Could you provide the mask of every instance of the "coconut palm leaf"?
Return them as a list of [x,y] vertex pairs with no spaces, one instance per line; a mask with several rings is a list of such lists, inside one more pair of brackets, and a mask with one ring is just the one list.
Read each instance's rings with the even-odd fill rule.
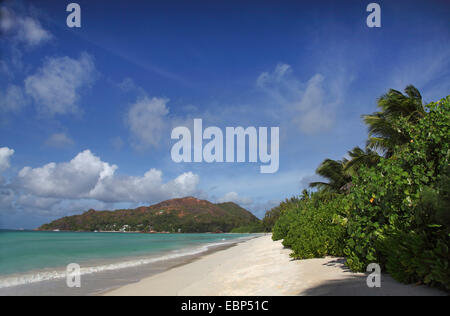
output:
[[339,192],[342,186],[351,181],[351,177],[346,173],[344,169],[344,165],[348,162],[346,159],[340,160],[325,159],[317,169],[316,172],[319,175],[328,180],[328,182],[314,182],[310,183],[310,187],[317,188],[328,191]]
[[348,154],[350,158],[346,164],[345,163],[344,169],[348,174],[352,175],[356,175],[359,169],[363,166],[371,167],[377,165],[381,158],[379,154],[375,151],[369,148],[367,148],[364,150],[357,146],[352,149]]
[[405,88],[405,94],[393,89],[378,99],[378,106],[382,111],[371,114],[362,116],[364,121],[368,127],[369,137],[366,145],[369,149],[382,151],[387,158],[392,155],[395,146],[406,143],[409,139],[402,131],[395,126],[395,119],[402,116],[411,122],[416,122],[422,118],[425,114],[425,109],[422,101],[422,97],[418,89],[411,85]]

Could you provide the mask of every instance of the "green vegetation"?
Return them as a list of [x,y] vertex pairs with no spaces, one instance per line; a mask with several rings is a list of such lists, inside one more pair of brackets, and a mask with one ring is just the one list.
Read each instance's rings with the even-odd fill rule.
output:
[[259,221],[248,225],[235,228],[231,230],[231,233],[260,233],[264,232],[264,228],[262,224],[263,223]]
[[292,257],[298,259],[321,257],[328,255],[339,256],[343,256],[343,247],[345,235],[345,216],[348,212],[350,205],[348,197],[326,192],[320,192],[322,193],[312,194],[310,198],[301,200],[299,203],[291,208],[286,208],[282,215],[274,227],[273,240],[283,239],[283,245],[292,249]]
[[67,231],[115,231],[166,232],[200,233],[205,232],[229,232],[237,227],[255,225],[260,225],[260,222],[253,214],[234,203],[228,203],[214,204],[204,200],[199,200],[188,196],[187,198],[168,200],[152,206],[146,207],[141,207],[131,210],[101,211],[90,210],[80,215],[71,216],[62,218],[41,226],[39,230],[53,230],[57,229]]
[[364,271],[369,263],[376,262],[396,279],[406,283],[418,282],[450,290],[449,246],[450,242],[450,96],[424,106],[419,91],[412,86],[408,86],[403,95],[400,91],[391,90],[377,101],[381,111],[362,117],[369,128],[369,136],[365,150],[358,147],[351,150],[346,159],[339,160],[325,159],[316,172],[328,181],[310,183],[318,190],[308,195],[304,193],[301,198],[288,200],[278,207],[276,217],[273,210],[268,212],[266,222],[276,218],[273,228],[273,240],[283,239],[283,244],[293,250],[292,258],[311,258],[329,255],[346,257],[348,266],[355,271]]
[[[299,202],[299,199],[296,197],[292,197],[291,199],[287,199],[278,206],[277,206],[266,212],[264,217],[262,221],[262,225],[265,232],[270,232],[272,231],[275,224],[278,220],[283,210],[290,207],[291,205]],[[308,194],[306,190],[304,190],[303,194],[307,194],[305,196],[309,195]]]

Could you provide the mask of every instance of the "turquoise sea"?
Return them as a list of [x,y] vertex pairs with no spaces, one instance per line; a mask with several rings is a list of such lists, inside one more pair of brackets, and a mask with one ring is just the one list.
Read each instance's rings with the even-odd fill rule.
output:
[[81,267],[82,274],[92,274],[148,265],[162,261],[200,254],[212,248],[250,238],[250,234],[151,234],[127,233],[52,232],[22,231],[10,231],[0,230],[0,288],[6,288],[14,286],[65,278],[65,267],[71,263],[78,263]]

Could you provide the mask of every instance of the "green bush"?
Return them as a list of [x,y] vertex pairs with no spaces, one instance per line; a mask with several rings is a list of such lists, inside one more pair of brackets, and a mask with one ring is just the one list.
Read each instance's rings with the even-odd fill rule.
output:
[[348,266],[355,271],[364,271],[369,263],[379,263],[385,271],[401,282],[410,283],[418,282],[450,290],[450,268],[449,264],[450,228],[450,96],[437,102],[429,104],[423,112],[415,113],[417,119],[412,120],[408,117],[391,117],[389,123],[402,140],[384,157],[380,157],[375,164],[361,164],[352,175],[352,181],[341,187],[337,186],[334,194],[322,189],[294,202],[285,203],[279,212],[278,218],[273,227],[273,240],[283,240],[283,245],[293,250],[291,256],[295,258],[305,258],[322,257],[328,255],[339,256],[346,255]]
[[284,246],[289,247],[293,250],[291,257],[298,259],[312,258],[330,256],[342,256],[346,227],[346,218],[341,215],[346,213],[350,205],[346,196],[337,196],[336,198],[326,203],[321,204],[317,207],[307,207],[296,212],[298,216],[297,220],[290,225],[287,235],[282,242]]
[[300,206],[306,202],[294,197],[289,200],[284,201],[277,207],[278,217],[272,229],[272,238],[274,241],[284,239],[287,234],[289,229],[289,225],[294,222],[297,217],[296,213]]
[[292,204],[284,209],[273,230],[273,240],[283,239],[283,245],[293,250],[291,257],[299,259],[318,257],[323,257],[328,255],[337,256],[343,255],[343,249],[346,227],[346,215],[350,208],[350,201],[345,195],[335,195],[331,198],[322,193],[313,193],[310,199],[305,199],[296,204]]
[[382,254],[385,261],[385,269],[397,280],[404,283],[412,283],[419,282],[425,284],[444,288],[450,291],[449,245],[448,236],[441,235],[440,232],[430,233],[412,231],[408,232],[399,232],[392,234],[378,242],[379,249]]
[[361,271],[371,262],[381,263],[387,272],[391,273],[395,279],[405,282],[421,282],[449,288],[449,221],[450,206],[448,202],[450,135],[450,103],[449,98],[430,104],[428,114],[415,125],[399,118],[398,126],[408,134],[411,140],[406,146],[398,147],[392,157],[381,160],[377,167],[362,169],[358,176],[353,178],[353,187],[350,195],[354,202],[355,210],[349,215],[348,236],[344,252],[347,257],[347,264],[352,270]]
[[[266,212],[264,217],[262,220],[262,224],[264,228],[265,232],[270,232],[272,231],[275,224],[278,220],[283,210],[290,207],[293,204],[298,204],[301,200],[296,197],[291,197],[291,199],[287,199],[279,205]],[[305,190],[304,194],[305,194],[304,198],[306,198],[307,193]]]
[[405,283],[417,282],[442,287],[447,290],[450,290],[450,277],[449,256],[450,234],[450,167],[447,167],[436,188],[426,187],[422,192],[421,197],[415,210],[415,216],[416,222],[413,230],[405,232],[395,232],[380,240],[377,245],[385,261],[386,270],[390,273],[398,280]]
[[265,231],[263,226],[262,222],[256,222],[258,223],[253,223],[248,225],[235,228],[234,227],[231,231],[231,233],[261,233]]

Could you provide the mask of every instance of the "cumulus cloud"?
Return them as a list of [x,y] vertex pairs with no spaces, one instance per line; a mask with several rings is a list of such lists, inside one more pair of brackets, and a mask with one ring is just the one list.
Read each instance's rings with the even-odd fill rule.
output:
[[52,135],[46,140],[45,144],[50,147],[61,148],[73,145],[74,141],[68,136],[64,133],[56,133]]
[[312,76],[308,81],[304,82],[296,78],[290,65],[286,64],[278,64],[272,72],[264,72],[257,77],[256,85],[269,96],[276,105],[282,108],[286,116],[281,118],[295,124],[302,133],[307,134],[313,134],[327,130],[333,126],[335,114],[335,107],[342,99],[343,82],[340,76],[335,76],[332,80],[319,73]]
[[37,45],[52,38],[51,34],[43,28],[38,21],[34,19],[29,17],[25,17],[19,21],[18,38],[23,41],[32,46]]
[[14,150],[7,147],[1,147],[0,150],[0,172],[2,172],[9,168],[10,166],[10,160],[14,153]]
[[31,96],[38,106],[40,113],[52,116],[59,114],[77,113],[79,109],[77,103],[80,98],[80,94],[81,90],[91,85],[96,75],[95,65],[93,59],[89,54],[83,53],[77,60],[66,56],[62,57],[47,58],[43,65],[35,74],[28,76],[25,80],[25,92]]
[[19,187],[34,195],[44,197],[69,198],[81,198],[86,196],[90,190],[94,189],[97,183],[106,177],[113,174],[118,167],[115,165],[111,165],[103,161],[98,157],[92,154],[89,150],[85,150],[72,159],[70,162],[58,163],[53,162],[37,168],[25,167],[20,171],[16,180]]
[[126,116],[126,122],[132,135],[134,145],[138,148],[145,148],[149,146],[157,146],[164,132],[167,127],[166,118],[169,111],[166,105],[169,100],[164,98],[160,98],[152,97],[154,98],[143,97],[138,99],[136,103],[132,104]]
[[[103,161],[89,150],[85,150],[68,162],[58,163],[53,162],[37,168],[26,167],[22,169],[14,180],[14,188],[24,194],[46,199],[40,203],[52,203],[54,199],[67,199],[71,200],[84,199],[91,199],[107,203],[120,202],[149,203],[166,199],[196,194],[199,177],[191,172],[184,173],[169,181],[164,183],[162,172],[152,168],[142,176],[120,176],[115,174],[117,166]],[[32,199],[28,195],[27,202]]]
[[33,17],[25,16],[20,16],[10,9],[5,7],[0,7],[0,29],[1,33],[11,37],[14,40],[18,42],[23,43],[29,46],[36,46],[51,39],[52,37],[51,33],[43,28],[39,21]]
[[220,203],[229,202],[233,202],[242,206],[248,206],[253,204],[253,199],[247,197],[243,197],[239,196],[239,194],[235,192],[229,192],[224,195],[224,196],[217,199],[217,202]]
[[99,182],[97,186],[89,193],[89,196],[98,200],[106,202],[122,202],[124,201],[142,203],[192,195],[197,192],[197,186],[199,182],[199,176],[190,172],[184,173],[169,182],[163,183],[162,174],[161,170],[151,169],[140,177],[131,176],[123,177],[109,177]]

